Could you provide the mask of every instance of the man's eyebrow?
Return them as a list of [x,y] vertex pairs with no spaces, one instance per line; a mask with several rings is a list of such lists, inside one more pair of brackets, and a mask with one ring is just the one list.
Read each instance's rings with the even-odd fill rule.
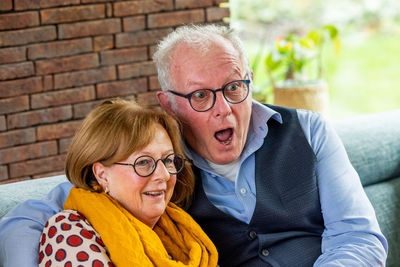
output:
[[[211,89],[210,86],[202,86],[202,83],[200,82],[188,80],[185,84],[186,89],[187,88],[195,86],[199,87],[196,89]],[[234,70],[230,75],[228,75],[223,84],[219,85],[222,86],[230,82],[235,79],[233,77],[236,75],[240,76],[241,75],[241,71],[239,69],[238,71]]]

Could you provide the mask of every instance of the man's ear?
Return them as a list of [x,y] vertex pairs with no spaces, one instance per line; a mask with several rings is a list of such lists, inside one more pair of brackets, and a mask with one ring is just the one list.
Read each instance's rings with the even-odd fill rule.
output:
[[156,96],[159,103],[162,108],[170,115],[174,117],[176,117],[176,114],[173,108],[172,107],[168,94],[166,91],[157,91]]
[[101,186],[104,189],[109,186],[108,185],[107,169],[106,168],[103,164],[99,162],[95,162],[92,166],[92,171],[97,181]]

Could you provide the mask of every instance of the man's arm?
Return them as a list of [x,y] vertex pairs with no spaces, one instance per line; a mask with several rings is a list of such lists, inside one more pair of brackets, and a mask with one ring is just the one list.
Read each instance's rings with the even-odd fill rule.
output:
[[3,217],[0,222],[0,265],[5,267],[38,266],[38,246],[41,233],[46,222],[52,215],[62,210],[65,201],[73,185],[67,182],[56,186],[47,196],[44,200],[28,200],[19,205]]
[[319,191],[321,206],[325,227],[322,237],[322,253],[313,266],[385,266],[388,248],[386,239],[381,232],[372,206],[364,191],[358,175],[352,166],[349,160],[343,144],[331,125],[327,124],[321,117],[314,113],[309,113],[303,117],[300,112],[299,119],[310,125],[309,129],[302,127],[317,157],[317,170]]

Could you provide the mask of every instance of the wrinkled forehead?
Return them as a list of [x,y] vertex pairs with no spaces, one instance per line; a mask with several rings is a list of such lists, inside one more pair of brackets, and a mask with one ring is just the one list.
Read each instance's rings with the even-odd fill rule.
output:
[[187,43],[185,42],[178,45],[172,55],[170,63],[170,76],[174,83],[179,82],[187,82],[182,80],[190,79],[190,75],[213,76],[216,71],[221,71],[225,70],[227,71],[226,75],[231,75],[233,71],[237,72],[240,75],[244,70],[239,51],[237,51],[230,41],[220,36],[216,36],[216,38],[211,40],[207,39],[207,43]]

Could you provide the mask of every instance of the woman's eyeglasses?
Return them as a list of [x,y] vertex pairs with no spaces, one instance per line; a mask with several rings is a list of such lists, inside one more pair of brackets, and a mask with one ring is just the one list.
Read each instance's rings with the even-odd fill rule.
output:
[[151,175],[155,170],[159,161],[162,161],[167,170],[171,174],[176,174],[183,170],[185,162],[190,160],[184,158],[184,156],[178,153],[172,153],[163,158],[156,160],[153,157],[146,155],[138,157],[133,164],[125,163],[120,163],[118,162],[113,164],[119,165],[123,165],[132,166],[137,175],[143,177],[147,177]]

